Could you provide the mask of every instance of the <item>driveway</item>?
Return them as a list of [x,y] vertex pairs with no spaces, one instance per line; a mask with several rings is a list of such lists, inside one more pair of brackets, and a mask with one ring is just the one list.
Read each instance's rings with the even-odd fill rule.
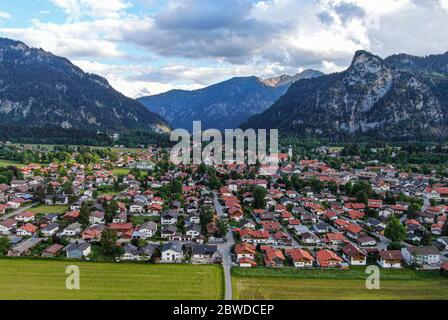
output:
[[[230,228],[225,238],[227,242],[217,245],[222,255],[225,280],[225,300],[232,300],[232,285],[231,272],[232,262],[231,253],[231,249],[235,244],[232,232]],[[214,197],[214,206],[218,216],[222,218],[226,218],[226,214],[225,214],[222,206],[219,202],[217,194],[215,192]]]
[[21,213],[25,212],[36,205],[38,204],[36,203],[34,203],[28,206],[24,207],[23,207],[9,213],[2,216],[1,215],[1,220],[6,220],[13,217],[14,216]]

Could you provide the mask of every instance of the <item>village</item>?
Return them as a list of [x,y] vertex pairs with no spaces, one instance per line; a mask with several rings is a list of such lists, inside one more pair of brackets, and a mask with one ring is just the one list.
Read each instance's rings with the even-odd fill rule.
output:
[[[221,165],[171,165],[167,157],[169,149],[151,147],[140,151],[120,150],[89,162],[77,152],[69,152],[63,161],[53,161],[48,164],[33,163],[2,168],[10,173],[10,181],[0,184],[0,254],[10,257],[27,257],[45,259],[73,259],[77,260],[154,263],[223,264],[226,272],[232,267],[349,269],[353,266],[377,265],[383,268],[405,268],[448,271],[448,235],[447,231],[448,191],[447,183],[433,174],[412,174],[398,170],[393,165],[352,167],[348,166],[338,170],[319,159],[302,159],[292,154],[292,150],[277,155],[280,165],[276,173],[267,175],[268,168],[258,165],[250,166],[228,163]],[[20,147],[19,152],[28,152],[26,147]]]

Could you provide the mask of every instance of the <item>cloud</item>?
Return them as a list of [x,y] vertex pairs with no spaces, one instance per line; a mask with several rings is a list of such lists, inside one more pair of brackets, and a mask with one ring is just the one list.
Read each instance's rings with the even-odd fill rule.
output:
[[67,15],[67,22],[79,22],[81,18],[85,16],[95,18],[118,18],[125,9],[129,8],[131,4],[125,1],[121,0],[106,0],[108,1],[100,0],[50,0],[54,5],[62,9]]
[[355,51],[361,49],[369,50],[381,56],[402,52],[421,55],[446,51],[448,20],[448,0],[234,0],[230,1],[218,0],[142,0],[136,1],[114,0],[107,1],[91,0],[49,0],[68,17],[65,23],[56,23],[34,19],[27,28],[0,28],[0,33],[74,60],[88,71],[106,76],[117,89],[131,96],[154,93],[175,88],[198,88],[235,76],[257,75],[265,78],[285,73],[292,74],[306,68],[313,68],[328,72],[338,71],[349,65]]
[[10,17],[12,16],[8,13],[3,11],[0,11],[0,20],[4,20],[12,18]]

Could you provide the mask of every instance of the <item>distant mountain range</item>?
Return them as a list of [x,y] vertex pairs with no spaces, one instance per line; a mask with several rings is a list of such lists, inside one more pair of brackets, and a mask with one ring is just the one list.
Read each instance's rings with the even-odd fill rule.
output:
[[202,129],[214,128],[222,130],[236,128],[251,116],[264,111],[285,93],[290,85],[298,80],[323,76],[321,72],[313,70],[307,70],[294,76],[285,75],[278,77],[264,80],[255,76],[249,77],[238,77],[201,89],[192,91],[174,90],[161,94],[140,98],[139,101],[151,111],[156,113],[165,118],[173,128],[183,128],[191,131],[193,121],[202,120]]
[[106,79],[96,75],[86,73],[66,59],[42,50],[28,47],[24,43],[12,40],[0,38],[0,125],[15,125],[35,127],[46,127],[109,132],[107,133],[126,131],[132,129],[136,129],[162,131],[169,130],[167,123],[158,115],[149,111],[137,101],[126,97],[112,88]]
[[244,128],[276,128],[289,132],[328,138],[361,137],[369,136],[389,140],[434,139],[447,138],[448,94],[448,53],[423,57],[412,56],[404,54],[394,55],[384,59],[365,51],[357,51],[350,66],[346,71],[316,78],[306,79],[295,82],[283,96],[269,108],[260,114],[254,116],[240,126]]

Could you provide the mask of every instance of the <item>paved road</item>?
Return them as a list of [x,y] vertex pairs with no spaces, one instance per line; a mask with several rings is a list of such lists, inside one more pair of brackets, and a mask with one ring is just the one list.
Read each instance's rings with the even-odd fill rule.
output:
[[[222,255],[225,280],[225,300],[232,300],[232,290],[231,269],[232,265],[231,250],[235,243],[231,229],[229,227],[229,231],[226,236],[226,242],[218,245],[218,247]],[[222,206],[219,202],[217,194],[215,193],[214,203],[215,209],[219,217],[226,217]]]
[[20,209],[11,212],[2,216],[1,215],[1,220],[6,220],[13,217],[14,216],[18,214],[20,214],[27,211],[31,208],[38,204],[36,203],[33,204],[26,207],[18,208]]

